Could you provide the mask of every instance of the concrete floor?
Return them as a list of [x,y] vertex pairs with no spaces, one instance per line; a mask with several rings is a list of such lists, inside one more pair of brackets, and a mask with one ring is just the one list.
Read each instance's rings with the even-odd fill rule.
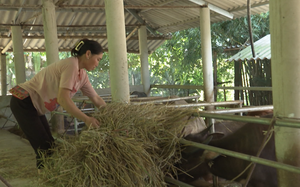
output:
[[[11,133],[4,129],[0,129],[0,176],[6,180],[12,187],[33,187],[37,186],[38,176],[36,165],[35,156],[34,152],[32,148],[27,140],[23,139],[16,135]],[[7,187],[0,179],[0,187]]]

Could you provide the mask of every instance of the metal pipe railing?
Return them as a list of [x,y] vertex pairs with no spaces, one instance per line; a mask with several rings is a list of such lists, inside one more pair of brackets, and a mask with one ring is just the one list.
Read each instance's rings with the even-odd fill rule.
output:
[[183,100],[188,99],[199,99],[200,96],[188,96],[186,97],[180,97],[172,98],[162,99],[158,99],[150,101],[142,102],[132,102],[132,104],[141,105],[141,104],[160,103],[175,101]]
[[[271,124],[271,118],[260,118],[249,116],[243,116],[224,114],[211,113],[204,111],[200,111],[202,112],[194,113],[193,116],[200,117],[207,117],[216,119],[220,119],[236,121],[256,123],[267,125]],[[298,119],[289,119],[277,118],[275,124],[273,125],[277,126],[288,127],[296,128],[300,128],[300,120]]]
[[164,177],[164,180],[167,182],[177,185],[181,187],[192,187],[194,186],[185,183],[169,177]]
[[217,86],[214,88],[219,89],[224,89],[231,90],[229,89],[234,90],[243,90],[258,91],[272,91],[272,87],[219,87]]
[[208,102],[192,103],[186,104],[172,105],[174,104],[170,105],[167,105],[167,107],[199,107],[212,106],[216,106],[233,105],[241,105],[239,104],[244,102],[243,101],[239,101],[240,100],[236,101],[231,101],[215,102]]
[[235,152],[233,151],[220,148],[204,144],[194,142],[183,139],[182,140],[181,138],[180,143],[187,145],[196,147],[207,150],[212,151],[230,156],[257,163],[272,167],[279,169],[281,169],[295,173],[296,173],[300,174],[300,167],[297,167],[290,165],[273,161],[266,159],[261,158],[249,155],[242,153]]
[[266,105],[262,106],[257,106],[247,107],[226,109],[222,109],[207,111],[204,112],[208,113],[215,113],[220,114],[237,113],[247,112],[260,111],[269,110],[273,110],[273,105]]
[[[151,88],[155,88],[172,89],[199,89],[204,90],[204,86],[200,85],[150,85]],[[272,87],[224,87],[216,86],[213,88],[217,89],[221,89],[221,90],[225,89],[230,90],[230,89],[235,90],[243,90],[260,91],[272,91]]]

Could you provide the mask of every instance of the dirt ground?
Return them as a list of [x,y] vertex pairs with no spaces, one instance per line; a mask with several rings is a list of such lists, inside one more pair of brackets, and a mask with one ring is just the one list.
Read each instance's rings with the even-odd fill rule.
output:
[[[36,166],[35,155],[33,150],[28,141],[22,138],[3,129],[0,129],[0,176],[6,180],[12,187],[34,187],[38,186],[37,182],[38,180],[38,174]],[[0,187],[7,187],[0,179]]]

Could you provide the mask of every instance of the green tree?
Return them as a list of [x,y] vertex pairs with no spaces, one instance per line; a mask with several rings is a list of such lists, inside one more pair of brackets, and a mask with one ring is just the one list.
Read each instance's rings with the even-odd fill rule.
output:
[[108,54],[104,52],[102,60],[100,60],[99,64],[93,71],[87,72],[89,79],[92,85],[95,89],[108,88],[110,84],[109,79],[109,61]]
[[[192,85],[203,85],[203,78],[201,56],[201,35],[199,27],[173,33],[172,39],[168,40],[152,54],[149,57],[151,73],[151,84]],[[226,59],[232,55],[232,53],[224,53],[224,47],[229,46],[241,45],[249,43],[249,33],[247,23],[247,18],[245,17],[228,21],[212,24],[211,28],[212,44],[213,53],[217,54],[215,57],[218,64],[217,68],[218,70],[217,82],[224,82],[233,81],[233,63],[226,62]],[[255,41],[268,34],[269,34],[269,13],[265,13],[251,16],[252,22],[253,37]],[[165,92],[153,90],[155,95],[159,92],[167,95],[174,94],[180,95],[181,94],[188,94],[178,90],[176,94],[169,89]]]

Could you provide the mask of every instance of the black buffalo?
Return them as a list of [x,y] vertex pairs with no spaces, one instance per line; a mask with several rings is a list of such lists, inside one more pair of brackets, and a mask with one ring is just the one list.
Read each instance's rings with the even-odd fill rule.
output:
[[[205,151],[201,149],[192,149],[182,153],[183,159],[179,167],[183,170],[187,172],[190,176],[183,174],[178,175],[179,180],[189,183],[198,178],[206,176],[211,173],[216,176],[229,180],[235,179],[251,162],[229,156],[215,154],[209,151]],[[251,123],[247,123],[230,135],[218,139],[214,139],[208,143],[209,145],[246,154],[256,156],[257,153],[264,139],[264,133],[268,130],[269,126],[260,124]],[[277,173],[275,168],[258,164],[257,164],[247,187],[277,187]],[[261,153],[260,157],[270,160],[276,161],[274,135],[272,135],[265,147]],[[207,136],[209,130],[205,130],[200,133],[184,137],[188,140],[201,143]],[[235,180],[240,182],[244,181],[247,177],[249,169]],[[197,166],[201,162],[201,164]]]

